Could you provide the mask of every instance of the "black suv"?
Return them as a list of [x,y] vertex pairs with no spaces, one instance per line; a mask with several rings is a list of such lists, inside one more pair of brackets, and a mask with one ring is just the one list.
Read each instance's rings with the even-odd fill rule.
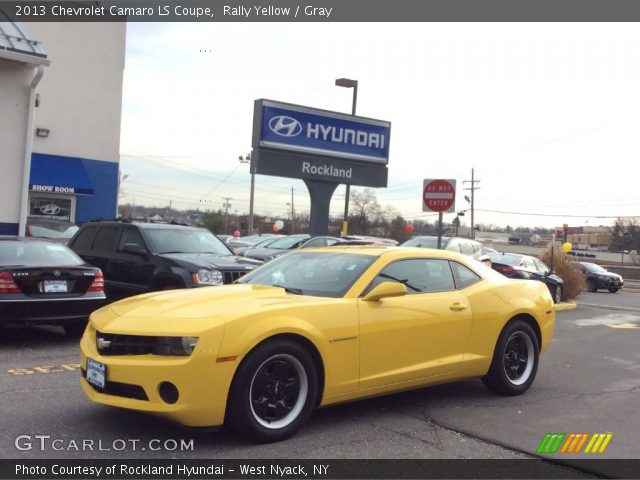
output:
[[144,223],[130,223],[118,221],[85,222],[67,245],[87,262],[100,268],[104,273],[106,295],[112,300],[151,291],[218,285],[231,283],[261,263],[253,260],[235,256],[227,246],[207,229],[179,225]]

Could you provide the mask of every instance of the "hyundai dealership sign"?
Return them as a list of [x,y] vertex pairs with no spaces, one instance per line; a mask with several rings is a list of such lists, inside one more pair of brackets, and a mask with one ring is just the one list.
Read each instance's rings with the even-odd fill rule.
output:
[[254,173],[377,187],[386,186],[391,126],[389,122],[262,99],[255,102],[252,165]]
[[390,135],[390,123],[382,121],[321,110],[263,100],[262,105],[262,118],[260,134],[260,144],[264,146],[380,163],[386,164],[388,160]]

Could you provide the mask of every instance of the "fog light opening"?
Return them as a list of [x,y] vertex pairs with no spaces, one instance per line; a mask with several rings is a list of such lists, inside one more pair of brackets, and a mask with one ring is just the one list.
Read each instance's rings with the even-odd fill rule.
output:
[[159,394],[162,400],[166,403],[171,404],[175,404],[178,400],[179,396],[179,392],[176,386],[170,382],[161,382],[158,388]]

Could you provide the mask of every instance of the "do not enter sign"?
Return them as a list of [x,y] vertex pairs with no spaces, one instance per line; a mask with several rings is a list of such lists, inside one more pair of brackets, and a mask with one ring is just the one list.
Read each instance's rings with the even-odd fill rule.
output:
[[455,203],[456,179],[425,179],[423,185],[423,211],[444,212],[455,212]]

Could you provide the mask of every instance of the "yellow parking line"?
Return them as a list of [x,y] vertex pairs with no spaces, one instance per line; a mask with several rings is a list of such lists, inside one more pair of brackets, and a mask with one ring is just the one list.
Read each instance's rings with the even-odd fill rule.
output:
[[577,303],[563,302],[561,303],[555,304],[554,308],[557,311],[572,310],[577,308]]

